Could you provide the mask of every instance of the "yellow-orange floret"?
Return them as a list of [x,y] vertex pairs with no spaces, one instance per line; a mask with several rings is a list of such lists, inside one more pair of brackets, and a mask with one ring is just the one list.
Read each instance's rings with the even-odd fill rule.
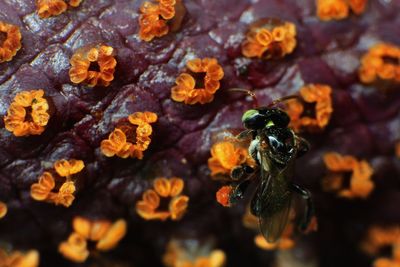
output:
[[217,249],[212,249],[212,244],[208,243],[201,245],[199,241],[195,240],[187,240],[187,242],[178,240],[172,240],[168,243],[166,251],[163,257],[163,261],[166,267],[223,267],[226,261],[226,257],[225,253],[221,250]]
[[81,217],[75,217],[73,221],[73,228],[74,232],[71,233],[68,239],[59,245],[59,252],[66,258],[74,262],[80,263],[86,261],[90,254],[88,247],[88,241],[96,243],[95,249],[101,251],[107,251],[115,247],[124,236],[125,237],[127,225],[125,220],[120,219],[113,223],[106,220],[94,220],[94,221]]
[[[63,13],[67,10],[68,6],[66,2],[66,0],[37,0],[37,12],[40,18],[45,19],[43,18],[48,18],[53,16],[57,16]],[[81,4],[82,0],[70,0],[68,4],[72,7],[77,7]]]
[[334,19],[339,20],[349,17],[350,10],[357,15],[359,15],[363,13],[366,7],[367,1],[365,0],[316,0],[317,8],[317,16],[322,20],[326,21]]
[[[144,192],[141,200],[136,203],[136,212],[143,218],[147,220],[156,220],[156,219],[164,221],[168,218],[171,218],[171,220],[177,220],[181,219],[185,212],[188,206],[189,197],[185,195],[181,195],[184,187],[184,181],[180,178],[174,177],[169,179],[162,177],[154,180],[153,185],[153,189],[149,189]],[[164,211],[159,211],[158,209],[161,203],[162,197],[169,201],[168,210]]]
[[[157,121],[158,118],[156,113],[145,111],[147,112],[136,112],[128,116],[128,120],[131,125],[124,125],[119,128],[117,128],[109,135],[108,139],[102,141],[100,145],[101,151],[105,156],[110,157],[117,156],[123,158],[131,157],[141,159],[143,158],[143,152],[148,149],[151,142],[152,127],[151,124]],[[136,125],[135,137],[136,135],[136,142],[129,142],[127,136],[133,130]]]
[[21,34],[19,28],[17,26],[0,21],[0,63],[7,62],[5,61],[10,61],[16,54],[21,47]]
[[268,59],[273,58],[271,59],[281,58],[293,52],[297,44],[296,37],[296,27],[293,23],[285,22],[275,19],[262,19],[252,24],[246,35],[246,39],[242,46],[242,54],[246,57],[250,58],[254,57]]
[[[326,153],[324,156],[325,167],[331,172],[323,179],[323,189],[326,191],[330,191],[337,192],[338,196],[348,198],[367,198],[374,188],[374,182],[370,179],[373,174],[373,170],[369,163],[364,160],[360,161],[351,156],[344,156],[337,153]],[[345,176],[346,173],[351,175],[350,180],[350,188],[343,188]]]
[[[311,132],[319,131],[325,128],[329,122],[333,110],[332,105],[331,92],[332,90],[330,86],[319,84],[310,84],[302,87],[299,92],[301,99],[292,99],[286,102],[286,111],[291,120],[289,126],[297,132],[304,130]],[[306,107],[311,105],[311,108]]]
[[181,102],[192,105],[197,103],[204,104],[211,102],[214,98],[214,94],[220,87],[220,80],[224,77],[224,72],[222,68],[218,63],[217,59],[213,58],[207,58],[201,59],[197,58],[187,62],[188,72],[183,73],[178,76],[175,82],[176,84],[171,91],[171,97],[174,101]]
[[400,47],[391,44],[385,43],[380,43],[370,48],[368,52],[361,58],[361,65],[359,69],[359,77],[362,82],[368,84],[380,81],[387,81],[396,83],[400,83]]
[[[68,160],[63,159],[55,162],[54,164],[54,168],[59,177],[60,181],[56,183],[56,182],[51,172],[45,172],[39,177],[39,181],[31,186],[31,197],[38,201],[46,201],[58,205],[62,205],[68,207],[72,205],[74,198],[75,200],[74,194],[76,190],[75,181],[73,181],[71,176],[80,172],[81,172],[84,167],[83,161],[74,159]],[[61,184],[61,179],[64,181]]]
[[0,201],[0,219],[2,219],[7,214],[7,210],[8,210],[7,206],[4,202]]
[[87,47],[79,49],[76,51],[70,60],[71,67],[69,71],[69,74],[71,82],[78,84],[82,83],[86,84],[90,87],[99,86],[108,86],[114,78],[114,73],[117,62],[114,56],[113,57],[114,49],[110,46],[103,45],[99,45],[94,47]]
[[0,266],[3,267],[38,267],[39,265],[39,255],[38,251],[34,250],[31,250],[25,253],[19,252],[21,251],[16,251],[9,253],[0,248]]
[[14,98],[7,111],[7,114],[4,118],[5,128],[16,136],[40,135],[45,129],[45,127],[48,123],[50,116],[48,112],[49,106],[47,101],[44,97],[44,90],[32,90],[30,91],[24,91],[17,94]]

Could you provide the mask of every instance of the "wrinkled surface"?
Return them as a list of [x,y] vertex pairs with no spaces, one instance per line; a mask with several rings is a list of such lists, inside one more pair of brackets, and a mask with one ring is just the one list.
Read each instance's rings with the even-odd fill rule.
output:
[[[384,41],[400,45],[400,0],[371,0],[365,14],[341,21],[323,22],[316,18],[314,0],[237,0],[184,0],[188,12],[179,31],[146,44],[138,38],[138,10],[142,1],[126,0],[84,0],[80,7],[72,9],[57,17],[41,20],[35,12],[35,1],[0,0],[0,19],[19,26],[22,34],[22,48],[11,62],[0,64],[0,117],[4,116],[14,96],[23,90],[43,89],[51,107],[51,118],[45,132],[40,136],[17,138],[4,129],[4,122],[0,119],[0,200],[8,204],[9,212],[0,223],[0,241],[10,243],[19,249],[40,249],[42,266],[73,266],[57,253],[57,245],[70,234],[72,218],[77,215],[93,218],[125,218],[129,221],[128,234],[117,249],[101,258],[92,259],[93,266],[101,266],[111,259],[126,264],[117,266],[161,266],[161,258],[170,237],[214,237],[218,247],[227,252],[227,266],[266,266],[272,262],[273,254],[259,249],[252,242],[255,233],[242,225],[243,204],[228,210],[215,202],[215,193],[220,184],[210,179],[207,162],[214,135],[225,129],[239,129],[241,114],[253,103],[243,95],[226,91],[232,87],[255,88],[260,103],[267,104],[273,99],[295,93],[304,83],[325,83],[333,88],[333,116],[327,128],[320,134],[304,135],[312,144],[311,152],[299,160],[295,180],[309,188],[313,193],[319,222],[319,231],[302,239],[295,251],[300,260],[314,259],[322,266],[370,266],[371,258],[362,254],[357,246],[372,223],[400,223],[400,164],[394,153],[395,142],[400,139],[400,91],[385,93],[376,88],[359,84],[357,73],[360,56],[376,42]],[[352,155],[370,161],[375,171],[376,188],[368,200],[343,200],[322,191],[320,183],[325,171],[321,155],[329,150]],[[296,23],[299,43],[294,53],[279,61],[265,62],[243,58],[239,50],[249,23],[264,17],[276,17]],[[170,100],[170,89],[187,61],[196,57],[216,57],[224,69],[225,75],[214,101],[210,104],[189,106]],[[184,193],[190,197],[188,212],[180,222],[146,222],[134,210],[136,202],[156,176],[181,176],[186,182]],[[99,144],[114,128],[118,120],[132,113],[145,110],[157,113],[160,119],[154,124],[152,142],[142,161],[135,159],[106,158],[100,151]],[[61,158],[75,158],[85,161],[84,174],[77,184],[76,200],[69,209],[35,201],[29,195],[30,187],[45,169]],[[109,87],[90,88],[69,82],[69,59],[77,48],[100,42],[114,47],[118,64],[114,80]]]

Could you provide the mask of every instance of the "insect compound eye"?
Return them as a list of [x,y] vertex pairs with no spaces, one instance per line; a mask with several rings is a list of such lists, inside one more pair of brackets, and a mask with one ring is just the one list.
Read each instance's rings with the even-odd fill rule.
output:
[[261,129],[265,126],[266,122],[266,117],[257,110],[253,109],[252,109],[245,112],[242,117],[242,122],[245,128],[253,130]]

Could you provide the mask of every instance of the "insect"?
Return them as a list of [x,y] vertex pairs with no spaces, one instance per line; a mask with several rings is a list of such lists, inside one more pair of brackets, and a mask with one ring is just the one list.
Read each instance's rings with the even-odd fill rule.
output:
[[305,201],[305,209],[302,217],[299,221],[300,230],[305,231],[310,223],[314,210],[312,199],[309,191],[301,187],[293,182],[294,166],[297,158],[305,154],[309,149],[309,145],[307,141],[297,135],[288,127],[290,120],[289,116],[281,109],[274,107],[278,103],[285,101],[296,96],[288,96],[273,102],[268,107],[260,107],[248,110],[242,115],[242,122],[246,130],[238,135],[239,140],[247,138],[251,140],[249,147],[249,154],[256,162],[256,167],[253,168],[247,165],[240,165],[233,169],[231,173],[231,177],[237,184],[230,195],[230,203],[234,203],[243,197],[246,189],[254,178],[259,177],[256,191],[252,198],[250,205],[250,209],[251,213],[259,218],[259,224],[261,232],[268,242],[274,242],[279,239],[288,222],[289,214],[292,204],[292,199],[294,194],[299,194]]

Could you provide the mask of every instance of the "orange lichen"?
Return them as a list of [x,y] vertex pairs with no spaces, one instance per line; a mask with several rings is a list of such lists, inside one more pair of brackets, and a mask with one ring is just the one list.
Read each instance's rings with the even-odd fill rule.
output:
[[114,49],[110,46],[103,45],[99,45],[94,47],[87,47],[79,49],[76,51],[70,60],[71,67],[69,71],[70,80],[75,84],[86,83],[89,87],[100,86],[108,86],[114,78],[114,73],[117,62],[113,55]]
[[361,81],[368,84],[381,81],[385,82],[387,81],[391,82],[400,83],[400,47],[391,44],[385,43],[379,43],[370,48],[368,52],[362,57],[361,61],[361,65],[359,69],[359,77]]
[[218,63],[217,59],[213,58],[206,58],[202,59],[197,58],[189,61],[186,64],[188,71],[179,75],[176,79],[176,86],[173,87],[171,91],[171,97],[174,101],[181,102],[192,105],[197,103],[204,104],[211,102],[214,98],[214,94],[220,87],[220,80],[224,77],[224,72],[222,68]]
[[197,240],[184,240],[186,241],[171,240],[167,246],[166,252],[163,257],[163,261],[166,267],[221,267],[225,265],[226,259],[225,253],[221,250],[212,250],[212,244],[208,243],[204,244],[200,244]]
[[[63,13],[67,10],[68,6],[65,0],[37,0],[37,12],[40,18],[45,19],[43,18],[48,18],[53,16],[57,16]],[[72,7],[78,7],[82,1],[83,0],[70,0],[68,4]]]
[[4,202],[0,201],[0,219],[4,217],[5,217],[6,213],[7,215],[7,210],[8,210],[7,206]]
[[366,239],[361,243],[361,248],[366,252],[371,255],[378,256],[381,250],[390,246],[392,249],[392,258],[384,257],[379,257],[374,261],[373,266],[376,267],[396,267],[400,266],[400,227],[398,226],[384,227],[374,226],[369,229]]
[[83,161],[74,159],[68,160],[63,159],[55,162],[53,166],[60,179],[64,180],[65,182],[57,181],[57,185],[59,185],[57,192],[52,192],[56,187],[56,182],[51,172],[45,172],[39,177],[39,181],[31,186],[31,197],[38,201],[46,201],[58,205],[62,205],[66,207],[70,206],[75,198],[74,193],[76,189],[75,186],[75,182],[73,181],[71,176],[80,172],[81,172],[84,167]]
[[7,252],[1,249],[0,250],[0,266],[3,267],[37,267],[39,264],[39,253],[35,250],[31,250],[26,253],[24,253],[17,251],[11,253],[7,253]]
[[331,94],[331,87],[320,84],[310,84],[302,87],[299,91],[301,99],[292,99],[286,102],[286,113],[291,117],[290,127],[297,132],[304,130],[315,132],[324,129],[329,122],[332,112],[333,112]]
[[19,29],[17,26],[0,21],[0,63],[7,62],[5,61],[10,61],[16,54],[21,47],[21,34]]
[[[121,128],[117,128],[109,135],[108,139],[102,141],[100,145],[101,151],[105,156],[110,157],[117,156],[123,158],[131,157],[141,159],[143,158],[143,152],[148,149],[151,142],[150,136],[152,133],[152,128],[151,124],[157,121],[158,118],[156,113],[145,111],[147,112],[136,112],[128,116],[128,120],[131,125],[125,125],[121,126]],[[132,125],[136,125],[136,130],[135,134],[136,138],[136,142],[134,143],[128,142],[128,137],[133,130],[134,127]]]
[[[149,189],[144,192],[141,200],[136,203],[136,212],[143,218],[147,220],[156,220],[156,219],[164,221],[168,218],[171,218],[171,220],[179,220],[183,216],[186,211],[189,201],[189,197],[181,194],[183,190],[184,186],[184,181],[180,178],[175,177],[168,179],[162,177],[154,180],[153,185],[154,191],[153,189]],[[169,199],[168,211],[157,211],[161,204],[161,198]]]
[[162,37],[170,32],[178,29],[185,13],[185,9],[183,5],[180,0],[155,0],[159,3],[155,4],[149,2],[145,2],[141,5],[140,10],[139,23],[140,27],[139,34],[139,38],[147,42],[151,41],[154,37]]
[[88,247],[88,241],[92,242],[96,242],[96,249],[100,251],[107,251],[115,247],[125,235],[127,226],[125,220],[120,219],[113,223],[105,220],[97,220],[93,221],[82,217],[75,217],[73,221],[73,229],[75,231],[71,233],[67,241],[63,242],[59,245],[59,252],[66,258],[79,263],[86,261],[90,254]]
[[317,16],[322,20],[326,21],[334,19],[336,20],[340,20],[348,17],[350,9],[357,15],[359,15],[363,13],[365,9],[367,2],[366,0],[317,0]]
[[252,24],[246,35],[246,40],[242,45],[242,54],[246,57],[250,58],[255,57],[267,59],[281,58],[288,54],[292,53],[295,48],[297,43],[296,38],[296,27],[293,23],[287,22],[283,22],[277,19],[262,19]]
[[[369,163],[363,160],[359,161],[355,158],[351,156],[343,156],[337,153],[326,153],[324,156],[324,161],[327,168],[330,172],[323,180],[323,189],[326,191],[330,191],[337,192],[338,196],[349,198],[367,198],[374,188],[374,184],[370,177],[373,175],[373,170]],[[344,181],[346,173],[351,175],[350,180],[350,188],[344,188]]]
[[7,115],[4,118],[5,128],[16,136],[40,135],[44,131],[47,124],[50,118],[48,111],[49,107],[47,100],[43,97],[45,92],[42,90],[32,90],[30,91],[24,91],[17,94],[14,98],[7,111]]
[[232,192],[233,188],[232,186],[223,186],[217,191],[216,196],[217,202],[221,204],[222,206],[229,207],[231,203],[230,202],[230,196]]
[[223,141],[213,145],[211,149],[211,158],[208,159],[208,166],[211,171],[211,176],[214,177],[218,175],[230,175],[232,170],[236,167],[240,165],[246,163],[247,165],[254,166],[254,161],[249,155],[247,149],[229,141]]

